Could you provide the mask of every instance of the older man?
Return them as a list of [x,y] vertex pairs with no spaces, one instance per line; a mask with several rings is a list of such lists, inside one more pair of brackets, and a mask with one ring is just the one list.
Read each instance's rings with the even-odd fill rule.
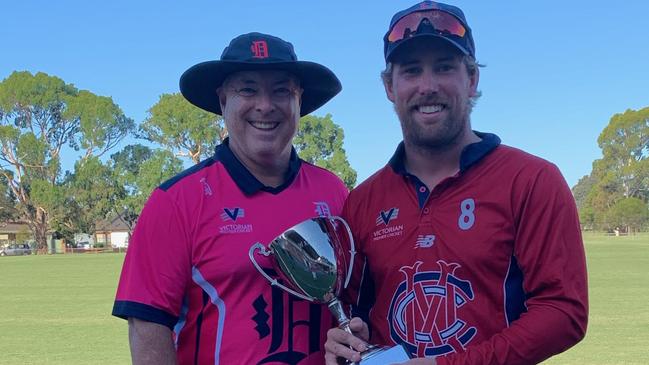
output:
[[445,4],[425,1],[394,15],[384,39],[385,70],[382,75],[387,97],[393,104],[403,130],[403,141],[388,164],[354,190],[345,204],[343,215],[350,223],[361,263],[348,296],[366,322],[355,317],[351,325],[358,338],[339,329],[331,329],[326,343],[328,364],[335,364],[338,356],[358,361],[359,353],[349,348],[348,344],[360,352],[366,348],[365,341],[386,345],[401,344],[414,359],[408,364],[534,364],[569,348],[583,338],[587,321],[587,281],[584,252],[576,208],[571,192],[556,166],[544,160],[500,143],[495,134],[475,132],[471,128],[470,113],[478,93],[479,70],[476,62],[473,36],[461,9]]
[[[229,136],[216,150],[213,156],[164,183],[153,192],[141,214],[129,246],[112,314],[129,320],[129,337],[133,362],[137,364],[320,364],[324,361],[323,342],[332,320],[326,308],[297,299],[270,285],[254,267],[248,256],[249,249],[255,242],[268,243],[283,231],[307,218],[339,214],[347,193],[344,184],[332,173],[300,160],[292,146],[300,117],[314,111],[342,90],[339,81],[329,69],[317,63],[298,61],[291,44],[277,37],[259,33],[248,33],[233,39],[218,61],[203,62],[188,69],[181,77],[180,88],[186,99],[203,109],[223,116]],[[259,262],[269,274],[273,275],[270,262],[260,257]]]

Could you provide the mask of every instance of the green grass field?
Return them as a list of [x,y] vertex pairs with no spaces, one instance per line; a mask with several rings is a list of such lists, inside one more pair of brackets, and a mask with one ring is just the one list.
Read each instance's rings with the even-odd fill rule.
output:
[[[109,316],[124,254],[78,254],[74,255],[8,257],[0,258],[0,364],[129,364],[126,322]],[[585,340],[565,353],[548,360],[545,364],[643,364],[649,364],[649,235],[626,237],[606,237],[599,235],[586,235],[591,309],[588,332]]]
[[110,316],[118,278],[124,254],[67,254],[69,255],[0,257],[0,364],[130,364],[126,321]]
[[545,362],[544,364],[604,364],[609,365],[626,364],[649,365],[649,235],[645,234],[625,237],[609,237],[587,233],[584,237],[589,275],[589,288],[590,310],[588,329],[585,339],[575,347]]

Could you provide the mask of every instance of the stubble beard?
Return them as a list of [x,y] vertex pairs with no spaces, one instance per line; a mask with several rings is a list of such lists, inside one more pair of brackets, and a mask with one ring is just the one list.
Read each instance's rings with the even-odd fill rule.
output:
[[470,113],[468,104],[459,115],[450,115],[446,118],[440,121],[437,125],[426,128],[416,122],[409,113],[402,114],[394,108],[399,118],[404,139],[404,143],[425,153],[437,153],[451,149],[461,142],[467,132],[470,128]]

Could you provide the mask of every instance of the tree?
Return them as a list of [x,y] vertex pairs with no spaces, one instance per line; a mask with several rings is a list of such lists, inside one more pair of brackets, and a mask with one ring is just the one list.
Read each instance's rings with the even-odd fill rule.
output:
[[[107,216],[112,211],[119,197],[124,196],[124,187],[118,182],[109,166],[102,163],[98,157],[91,156],[78,160],[75,165],[74,173],[67,175],[65,180],[66,194],[66,205],[65,214],[57,221],[64,224],[65,230],[72,233],[94,233],[96,223]],[[60,227],[58,231],[63,231],[64,227]]]
[[586,200],[589,193],[592,189],[596,182],[596,179],[591,175],[587,175],[582,177],[572,189],[572,192],[576,202],[577,208],[580,209],[586,204]]
[[614,115],[599,137],[598,142],[603,154],[603,159],[600,169],[600,174],[604,171],[611,173],[610,180],[618,184],[623,197],[643,197],[646,193],[646,188],[649,181],[649,128],[649,107],[637,111],[629,110],[621,114]]
[[615,203],[608,213],[611,226],[616,227],[625,227],[627,232],[633,233],[646,224],[649,219],[649,212],[647,204],[640,199],[631,197],[622,199]]
[[44,73],[14,72],[0,83],[0,172],[6,179],[10,190],[16,196],[19,215],[29,226],[39,247],[45,249],[48,230],[53,223],[51,215],[65,206],[65,189],[63,185],[60,162],[63,149],[80,152],[83,159],[101,155],[112,148],[132,130],[134,124],[109,97],[98,96],[88,91],[80,90],[58,78]]
[[309,115],[301,118],[298,132],[293,142],[295,147],[301,158],[308,162],[327,169],[333,172],[342,179],[346,186],[350,189],[354,187],[356,183],[357,172],[350,165],[347,159],[345,151],[343,147],[344,133],[341,127],[334,123],[329,113],[324,117],[320,117]]
[[143,138],[158,144],[182,157],[189,157],[195,164],[202,159],[213,154],[215,146],[225,138],[226,131],[222,118],[215,114],[203,110],[186,101],[182,95],[178,93],[161,95],[158,102],[147,111],[149,115],[140,127],[139,137]]
[[33,237],[30,231],[25,227],[21,227],[17,233],[16,231],[16,240],[15,238],[16,243],[25,243],[29,242],[33,240]]
[[182,170],[182,162],[169,151],[163,150],[153,150],[148,147],[138,144],[127,146],[120,152],[111,155],[111,165],[114,176],[119,185],[124,187],[123,192],[113,206],[115,212],[128,227],[131,233],[146,200],[154,189],[163,182],[177,174]]
[[0,174],[0,222],[15,221],[18,216],[18,212],[16,208],[16,198],[12,191],[9,188],[6,176],[4,174]]
[[604,159],[599,159],[593,162],[593,169],[590,175],[581,179],[573,190],[578,207],[581,221],[584,225],[591,228],[610,229],[615,228],[610,225],[609,211],[616,201],[624,198],[623,190],[622,186],[617,177],[617,174],[611,166],[611,161]]
[[573,190],[580,209],[580,218],[598,228],[612,229],[619,224],[619,219],[613,216],[622,212],[619,207],[615,208],[618,202],[630,198],[636,198],[644,202],[649,201],[649,107],[637,111],[629,109],[623,113],[614,115],[598,138],[598,143],[602,151],[603,157],[593,162],[593,168],[589,176],[581,179]]

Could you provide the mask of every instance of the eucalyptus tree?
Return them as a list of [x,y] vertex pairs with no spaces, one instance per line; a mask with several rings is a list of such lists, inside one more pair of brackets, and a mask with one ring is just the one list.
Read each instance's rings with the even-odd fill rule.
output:
[[150,148],[140,144],[126,146],[120,151],[112,155],[110,161],[115,180],[123,189],[113,205],[113,211],[127,226],[131,233],[146,200],[154,189],[163,182],[180,172],[183,167],[182,161],[167,150]]
[[77,158],[84,160],[101,156],[115,147],[134,127],[134,121],[127,117],[110,97],[100,96],[86,90],[81,90],[57,77],[40,72],[34,74],[24,71],[14,72],[0,83],[0,172],[6,180],[10,190],[16,197],[19,215],[29,226],[40,249],[47,246],[46,238],[55,216],[66,206],[67,194],[62,175],[61,162],[63,158]]
[[227,133],[221,116],[203,110],[191,104],[179,93],[161,95],[158,102],[149,109],[147,119],[140,125],[138,136],[156,144],[172,152],[177,156],[190,158],[195,163],[213,154],[216,145],[224,139]]
[[308,162],[327,169],[333,172],[340,177],[349,189],[353,188],[356,183],[357,173],[351,166],[347,158],[345,150],[343,146],[344,138],[344,132],[342,128],[333,121],[331,115],[327,114],[326,116],[322,117],[311,115],[304,116],[300,120],[298,132],[294,140],[294,145],[301,158]]
[[600,134],[597,142],[602,151],[602,158],[593,162],[593,167],[590,175],[581,179],[573,189],[579,204],[581,220],[600,228],[611,229],[623,223],[633,229],[639,229],[638,223],[646,221],[639,202],[646,204],[649,200],[649,107],[638,110],[630,110],[613,115],[608,124]]

